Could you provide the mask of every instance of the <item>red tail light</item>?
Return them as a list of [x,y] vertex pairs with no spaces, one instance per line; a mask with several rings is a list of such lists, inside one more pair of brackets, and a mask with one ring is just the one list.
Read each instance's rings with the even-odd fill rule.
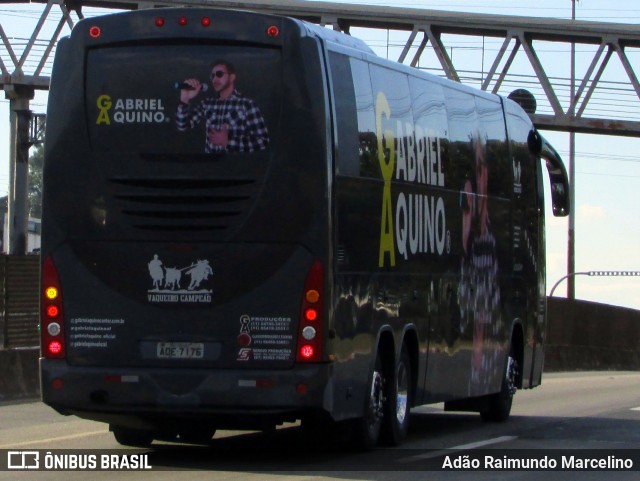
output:
[[58,273],[51,257],[46,257],[43,262],[41,287],[42,291],[41,314],[41,345],[42,354],[45,358],[54,359],[63,359],[66,355],[66,348],[64,326],[64,320],[62,306],[62,291]]
[[318,261],[315,261],[309,271],[304,288],[300,314],[300,322],[298,334],[298,341],[297,362],[318,362],[322,360],[323,354],[323,345],[324,341],[323,336],[323,308],[324,304],[323,291],[324,277],[322,264]]

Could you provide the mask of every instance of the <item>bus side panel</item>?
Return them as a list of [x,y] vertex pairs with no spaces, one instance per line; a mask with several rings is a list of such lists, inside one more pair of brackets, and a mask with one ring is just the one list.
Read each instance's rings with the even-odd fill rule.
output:
[[[394,333],[397,350],[407,324],[419,334],[417,404],[482,395],[500,390],[512,320],[503,311],[500,290],[508,297],[511,241],[509,188],[511,179],[502,106],[498,99],[478,98],[464,89],[444,89],[440,83],[419,78],[351,57],[350,69],[335,59],[331,68],[341,71],[340,94],[336,104],[338,149],[336,167],[337,268],[336,351],[338,360],[347,361],[362,355],[369,361],[359,364],[359,376],[371,365],[378,333],[387,329]],[[484,228],[473,205],[486,198],[491,219]],[[488,165],[488,178],[479,193],[475,167]],[[355,108],[344,105],[350,96],[355,95]],[[343,78],[353,78],[353,94]],[[490,266],[481,265],[489,258]]]

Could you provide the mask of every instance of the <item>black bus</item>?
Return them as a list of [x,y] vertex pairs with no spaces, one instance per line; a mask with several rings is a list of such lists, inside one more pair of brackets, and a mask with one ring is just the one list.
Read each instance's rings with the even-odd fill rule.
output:
[[210,440],[216,429],[268,428],[297,419],[307,426],[347,425],[355,445],[370,448],[380,440],[397,445],[406,437],[411,407],[444,401],[446,409],[476,411],[486,420],[506,420],[516,389],[531,388],[541,383],[546,317],[543,177],[540,157],[546,159],[555,214],[568,214],[568,183],[562,161],[534,128],[526,113],[511,100],[475,90],[380,58],[358,39],[294,19],[239,11],[192,9],[159,9],[117,14],[83,21],[58,45],[49,97],[44,178],[42,257],[42,399],[60,413],[106,422],[121,444],[147,445],[155,439]]

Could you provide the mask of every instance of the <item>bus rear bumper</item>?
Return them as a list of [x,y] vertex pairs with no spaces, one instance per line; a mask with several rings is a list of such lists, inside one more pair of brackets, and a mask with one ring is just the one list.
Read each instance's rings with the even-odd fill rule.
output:
[[40,364],[42,401],[63,414],[72,414],[88,419],[137,428],[152,428],[160,422],[177,422],[188,421],[215,424],[218,429],[253,429],[303,418],[313,414],[332,414],[332,397],[331,364],[297,365],[289,370],[215,370],[147,368],[141,369],[110,369],[102,367],[71,367],[64,361],[41,359]]

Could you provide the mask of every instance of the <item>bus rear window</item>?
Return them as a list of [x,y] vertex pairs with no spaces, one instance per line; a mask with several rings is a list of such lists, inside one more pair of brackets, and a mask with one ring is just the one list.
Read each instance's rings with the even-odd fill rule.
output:
[[104,152],[132,152],[166,154],[229,154],[250,153],[268,150],[275,136],[282,96],[281,55],[278,49],[243,46],[177,44],[161,46],[152,45],[100,48],[88,51],[86,69],[86,114],[92,149]]

